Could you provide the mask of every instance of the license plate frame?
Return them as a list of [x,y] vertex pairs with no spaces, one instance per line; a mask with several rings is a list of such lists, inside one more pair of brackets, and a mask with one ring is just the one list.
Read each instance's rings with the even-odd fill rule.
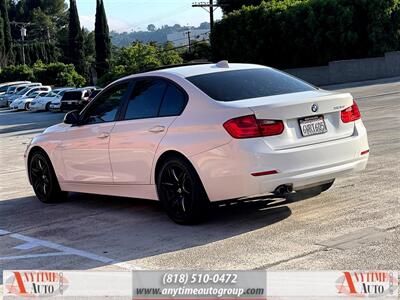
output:
[[[307,117],[298,119],[300,130],[301,133],[303,137],[308,137],[317,135],[321,135],[327,133],[328,131],[326,124],[325,119],[323,115],[316,115],[318,116]],[[304,126],[309,125],[311,126],[306,127]]]

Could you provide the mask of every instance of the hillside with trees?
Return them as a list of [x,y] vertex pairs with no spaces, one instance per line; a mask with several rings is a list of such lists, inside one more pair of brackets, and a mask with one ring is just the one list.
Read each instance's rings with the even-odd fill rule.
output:
[[[204,50],[184,56],[187,49],[176,51],[171,44],[166,43],[166,34],[187,28],[179,25],[171,26],[164,26],[158,29],[153,25],[148,25],[148,32],[139,32],[137,36],[130,34],[124,41],[120,41],[119,48],[112,45],[111,39],[115,40],[115,33],[110,34],[103,0],[92,0],[96,8],[95,28],[93,32],[81,27],[76,0],[69,0],[69,4],[62,0],[0,0],[0,79],[4,81],[29,79],[56,85],[79,86],[97,81],[101,84],[106,84],[118,77],[168,64],[182,63],[183,56],[189,59],[194,58],[208,49]],[[200,27],[207,27],[209,23],[205,23]]]
[[190,27],[186,26],[182,26],[178,24],[172,26],[164,25],[158,29],[154,24],[149,24],[146,31],[142,31],[128,32],[118,33],[114,31],[110,33],[113,44],[118,47],[125,47],[135,42],[140,41],[145,43],[154,42],[161,44],[167,43],[167,35],[173,33],[185,31],[192,29],[204,29],[209,30],[211,25],[207,22],[203,22],[197,27],[192,26]]

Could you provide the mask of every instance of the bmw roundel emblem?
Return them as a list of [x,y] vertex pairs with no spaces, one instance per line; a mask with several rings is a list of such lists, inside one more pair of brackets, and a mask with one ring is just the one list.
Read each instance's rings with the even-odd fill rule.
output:
[[314,113],[318,111],[319,108],[317,104],[313,104],[311,108],[312,112],[314,112]]

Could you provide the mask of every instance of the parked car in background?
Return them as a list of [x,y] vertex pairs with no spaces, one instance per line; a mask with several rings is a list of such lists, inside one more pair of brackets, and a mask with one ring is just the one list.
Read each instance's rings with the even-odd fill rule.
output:
[[8,101],[10,97],[23,89],[29,85],[35,86],[40,84],[32,83],[16,83],[3,87],[7,90],[4,93],[0,95],[0,107],[9,106],[9,102]]
[[43,86],[39,88],[34,88],[28,93],[26,95],[15,100],[11,103],[10,108],[13,110],[29,110],[31,102],[39,96],[43,96],[44,95],[49,93],[47,92],[51,91],[51,86]]
[[32,83],[29,81],[14,81],[16,82],[11,82],[1,83],[0,86],[0,95],[4,95],[7,91],[10,86],[21,84],[25,84]]
[[90,92],[88,93],[93,93],[94,91],[99,90],[99,88],[95,86],[88,86],[80,88],[83,90],[87,90]]
[[75,89],[77,90],[66,91],[64,95],[61,100],[60,109],[62,112],[67,111],[76,110],[80,110],[84,108],[88,103],[89,101],[89,97],[91,93],[90,90],[84,89]]
[[49,109],[52,112],[60,112],[61,102],[61,98],[56,98],[50,102]]
[[16,86],[15,89],[13,88],[15,87],[9,87],[13,89],[15,90],[12,90],[10,90],[5,96],[5,97],[7,100],[8,106],[15,100],[26,95],[30,90],[32,88],[39,87],[43,85],[40,83],[31,83],[29,84],[25,84]]
[[99,89],[92,91],[92,92],[89,97],[88,100],[89,104],[102,90],[103,89]]
[[53,90],[45,95],[37,98],[33,101],[31,102],[30,111],[34,112],[35,111],[49,111],[50,109],[51,102],[56,100],[60,100],[66,91],[68,91],[73,89],[75,88],[59,88]]

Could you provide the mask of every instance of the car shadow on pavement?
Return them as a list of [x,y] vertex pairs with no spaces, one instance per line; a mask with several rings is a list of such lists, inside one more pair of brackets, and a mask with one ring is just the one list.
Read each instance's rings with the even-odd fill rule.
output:
[[[208,244],[236,236],[262,228],[284,220],[291,215],[291,211],[286,201],[272,198],[261,198],[239,203],[212,207],[206,222],[195,226],[182,226],[175,224],[165,215],[158,202],[143,200],[72,193],[67,202],[49,205],[42,204],[34,197],[29,197],[0,201],[0,229],[12,232],[18,232],[24,235],[105,256],[115,260],[124,262]],[[103,266],[98,262],[94,261],[73,268],[93,268]]]

